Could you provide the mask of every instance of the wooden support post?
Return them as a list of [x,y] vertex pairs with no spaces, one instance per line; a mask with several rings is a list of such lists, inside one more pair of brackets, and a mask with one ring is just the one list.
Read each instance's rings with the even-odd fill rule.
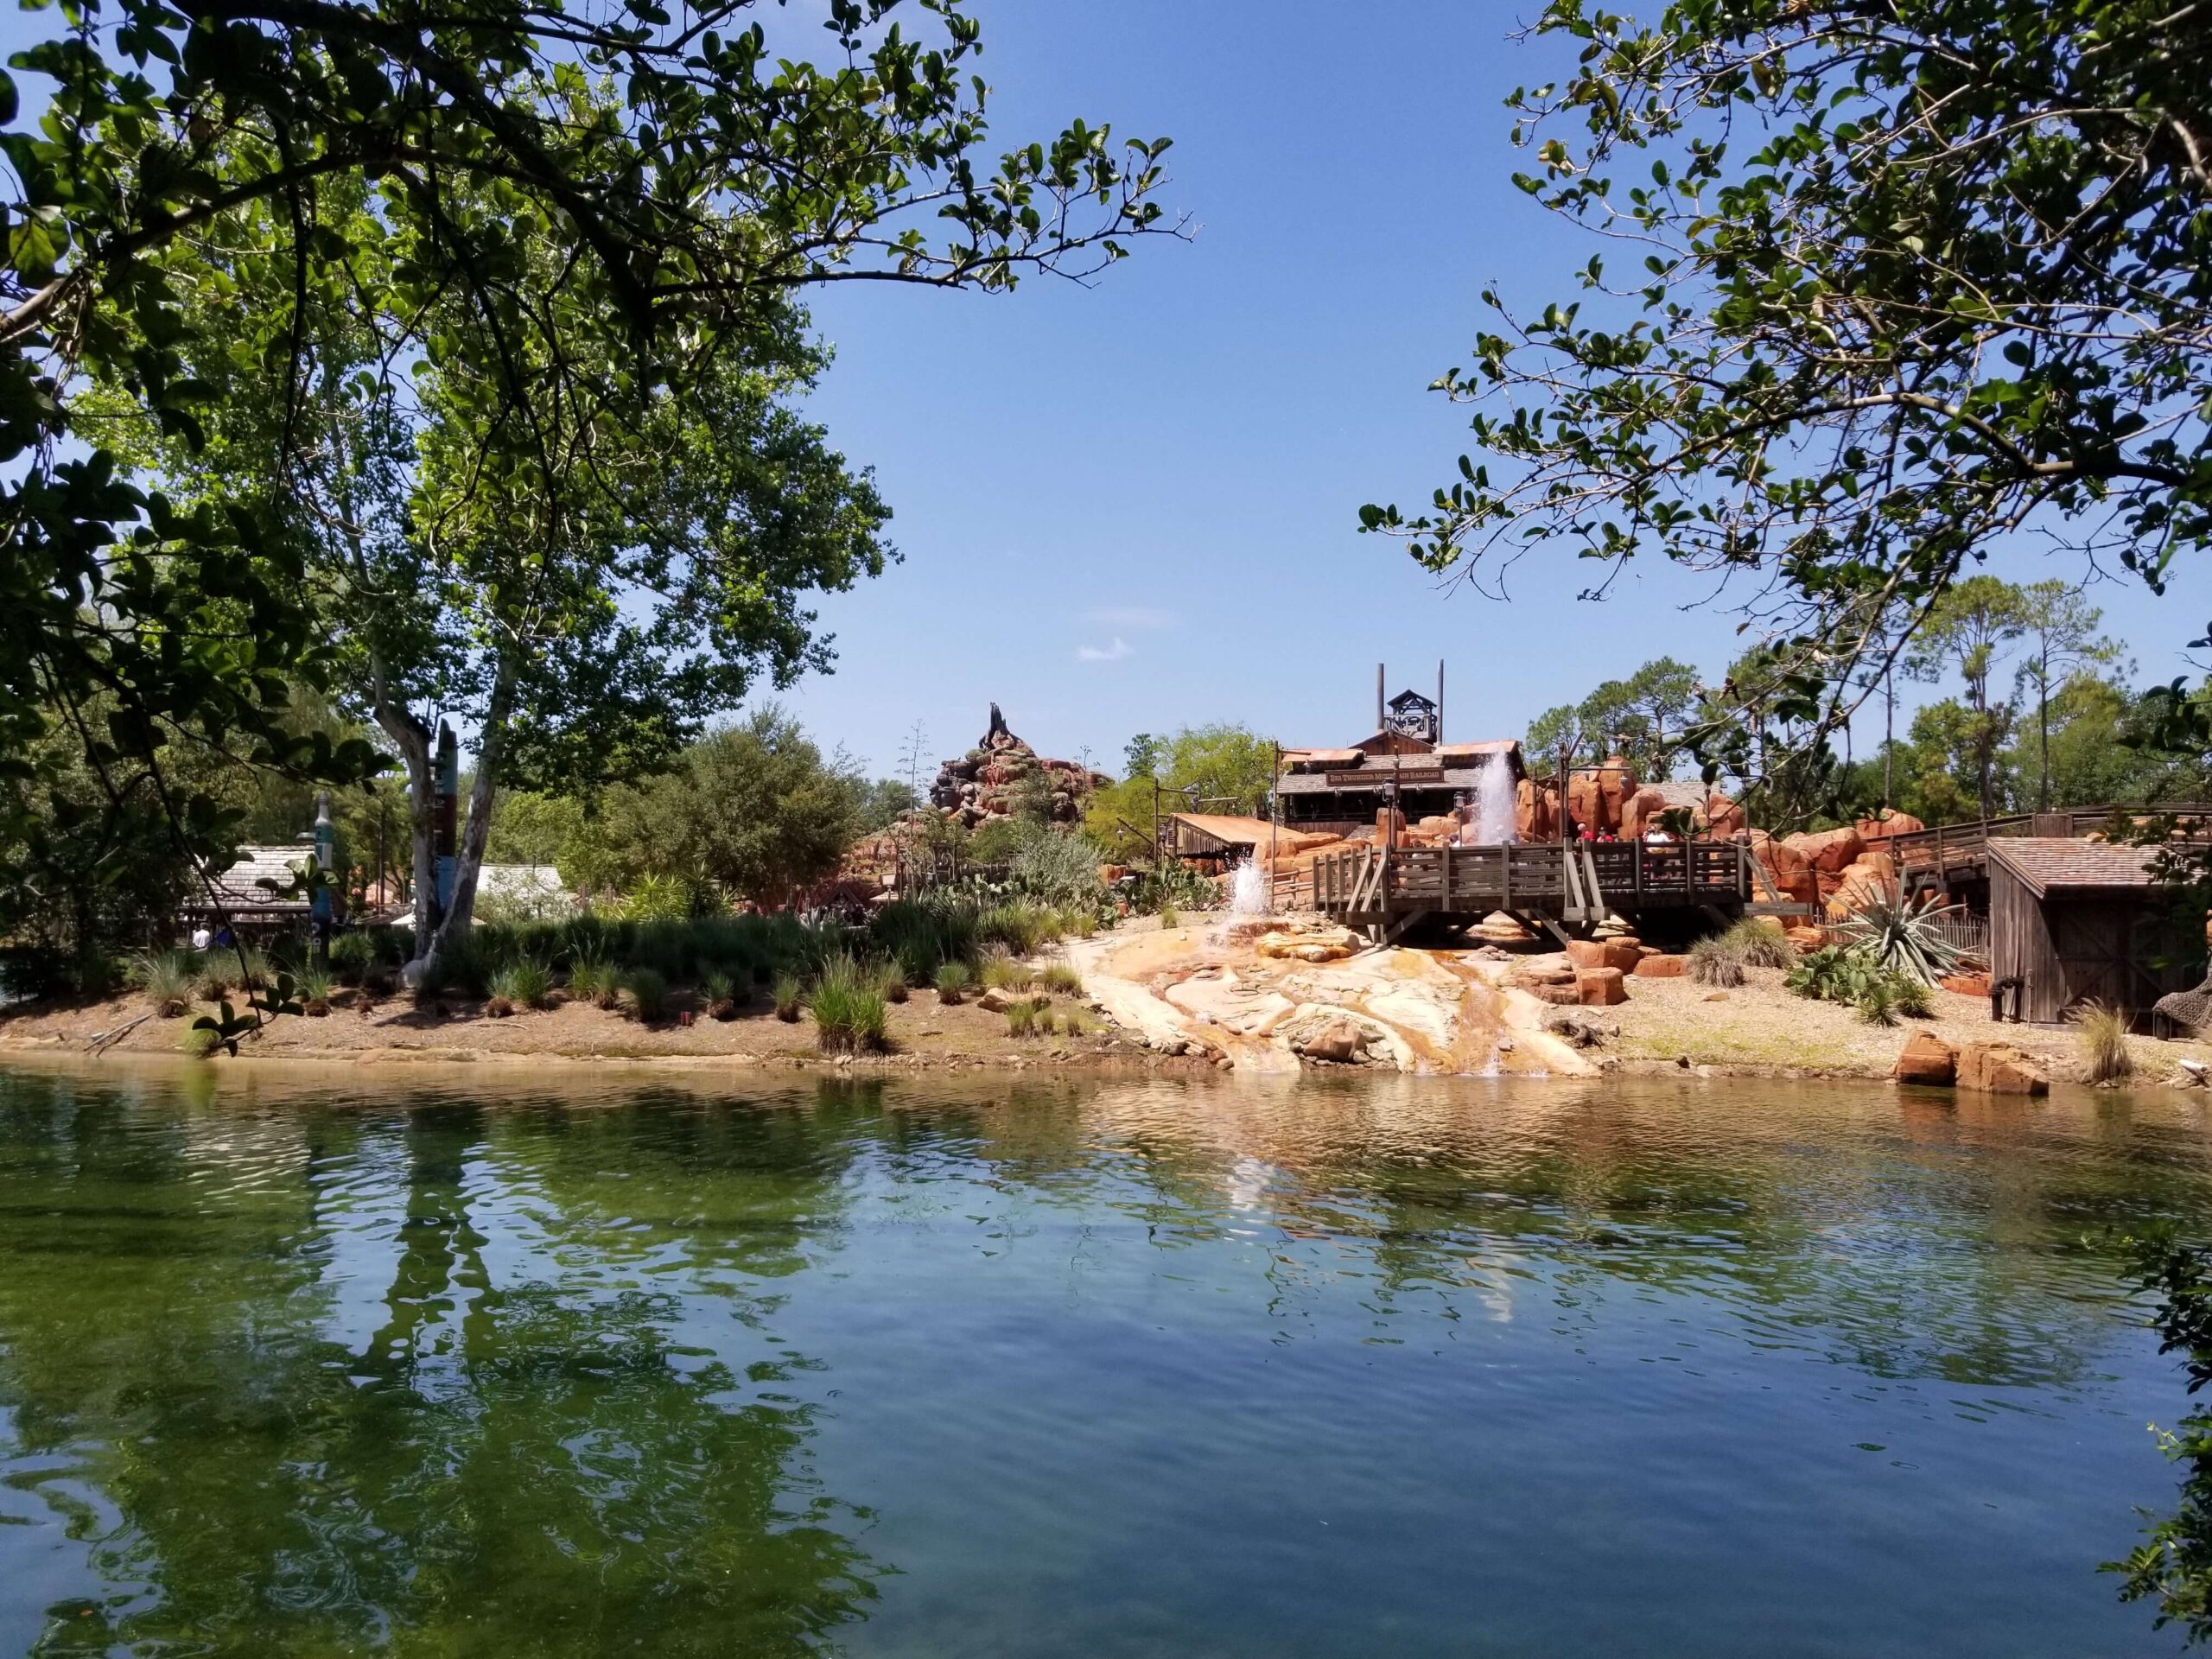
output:
[[1448,842],[1441,849],[1441,910],[1447,914],[1452,912],[1452,847]]
[[1500,909],[1510,914],[1513,898],[1511,879],[1512,855],[1514,849],[1512,843],[1502,843],[1498,849],[1500,862],[1501,895]]

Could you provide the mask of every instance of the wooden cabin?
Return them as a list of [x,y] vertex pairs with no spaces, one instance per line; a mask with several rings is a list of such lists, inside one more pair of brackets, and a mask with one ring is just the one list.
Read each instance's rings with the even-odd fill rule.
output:
[[1440,743],[1388,726],[1348,748],[1286,750],[1277,787],[1285,828],[1344,834],[1375,826],[1379,813],[1395,801],[1408,822],[1450,814],[1459,801],[1477,796],[1486,766],[1503,765],[1516,788],[1525,772],[1517,740],[1470,743]]
[[2152,869],[2155,849],[2081,839],[2012,836],[1987,841],[1991,976],[1998,1006],[2027,1024],[2056,1024],[2087,1002],[2099,1002],[2146,1027],[2152,1005],[2161,995],[2194,987],[2204,977],[2204,931],[2176,914],[2174,889],[2159,882]]
[[1163,851],[1188,863],[1201,864],[1217,874],[1267,846],[1274,827],[1266,820],[1241,816],[1177,812],[1168,815],[1162,822]]

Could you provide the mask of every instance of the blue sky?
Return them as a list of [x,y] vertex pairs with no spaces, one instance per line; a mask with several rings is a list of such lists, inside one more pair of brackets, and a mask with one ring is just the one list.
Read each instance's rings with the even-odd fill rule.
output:
[[[814,404],[846,454],[876,467],[905,563],[881,580],[821,606],[841,655],[835,676],[805,683],[785,700],[817,733],[889,772],[918,718],[937,757],[975,741],[995,699],[1015,730],[1046,753],[1116,765],[1130,734],[1215,720],[1241,721],[1290,742],[1343,742],[1369,728],[1376,662],[1389,662],[1392,688],[1427,685],[1447,660],[1447,730],[1462,739],[1520,734],[1531,715],[1663,652],[1716,671],[1740,648],[1732,611],[1689,606],[1705,589],[1663,566],[1630,575],[1603,604],[1576,602],[1593,568],[1567,555],[1523,560],[1504,604],[1440,588],[1391,542],[1355,531],[1363,501],[1422,501],[1465,448],[1464,414],[1424,388],[1468,350],[1486,283],[1525,303],[1567,296],[1592,246],[1515,190],[1504,94],[1555,69],[1558,43],[1516,41],[1506,7],[1395,0],[1370,6],[1141,0],[1096,7],[978,0],[997,141],[1047,137],[1071,116],[1175,141],[1166,203],[1194,216],[1193,241],[1149,245],[1089,290],[1040,278],[999,298],[857,288],[817,296],[813,315],[839,354]],[[2115,582],[2095,595],[2149,677],[2182,672],[2177,652],[2212,613],[2201,570],[2162,601]],[[1999,570],[2018,580],[2078,574],[2073,566],[2023,556]]]

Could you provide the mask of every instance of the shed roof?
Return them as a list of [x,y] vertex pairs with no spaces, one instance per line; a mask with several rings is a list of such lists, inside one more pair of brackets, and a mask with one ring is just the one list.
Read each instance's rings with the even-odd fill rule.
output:
[[2164,885],[2152,869],[2157,849],[2075,838],[1992,837],[1986,842],[1992,862],[2003,868],[2040,899],[2055,891],[2074,893],[2143,889]]
[[1184,813],[1169,814],[1171,821],[1188,826],[1227,845],[1256,846],[1268,838],[1274,827],[1268,821],[1242,816]]
[[[305,913],[308,907],[306,899],[283,894],[282,890],[289,887],[315,850],[311,844],[241,847],[238,861],[212,877],[215,904],[225,909]],[[209,899],[205,889],[195,888],[186,894],[182,907],[188,913],[209,908]],[[271,887],[259,885],[265,880]]]

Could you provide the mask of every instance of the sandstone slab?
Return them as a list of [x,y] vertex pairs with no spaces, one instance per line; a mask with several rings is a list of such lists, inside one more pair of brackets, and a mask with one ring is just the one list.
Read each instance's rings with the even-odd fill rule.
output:
[[1649,978],[1673,978],[1684,976],[1687,970],[1687,958],[1683,956],[1654,951],[1642,957],[1635,965],[1633,972],[1636,976]]
[[2028,1096],[2048,1094],[2049,1078],[2029,1056],[2008,1044],[1968,1044],[1958,1055],[1956,1083],[1961,1089],[1981,1092]]
[[1580,1001],[1584,1006],[1612,1006],[1628,1001],[1623,970],[1617,967],[1605,966],[1583,969],[1578,972],[1576,984]]
[[1913,1032],[1908,1039],[1893,1069],[1893,1076],[1901,1083],[1934,1086],[1951,1086],[1957,1078],[1958,1051],[1930,1031]]

